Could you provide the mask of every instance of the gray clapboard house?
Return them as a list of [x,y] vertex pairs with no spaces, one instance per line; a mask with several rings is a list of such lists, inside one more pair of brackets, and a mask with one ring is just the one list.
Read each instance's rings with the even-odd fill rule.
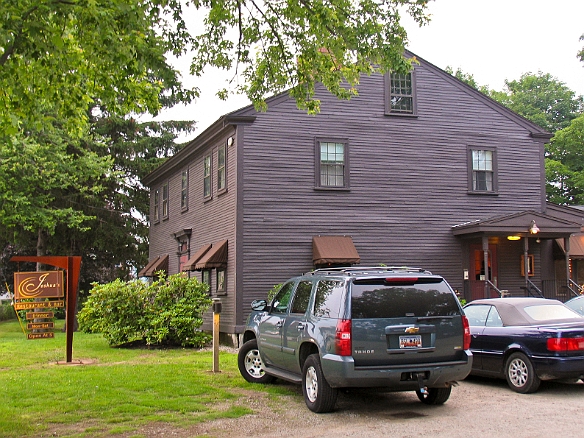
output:
[[374,75],[362,77],[358,97],[342,102],[321,88],[316,94],[321,101],[321,113],[313,117],[296,108],[295,102],[284,93],[268,100],[269,110],[262,114],[250,106],[223,116],[142,181],[151,189],[150,261],[139,275],[152,277],[160,268],[171,274],[181,272],[209,283],[211,296],[222,299],[221,331],[232,336],[241,333],[253,299],[265,298],[270,288],[288,278],[320,266],[375,265],[419,266],[443,275],[462,297],[469,300],[506,291],[511,295],[542,294],[553,296],[569,296],[570,236],[582,230],[584,212],[545,203],[544,145],[551,135],[423,59],[409,75]]

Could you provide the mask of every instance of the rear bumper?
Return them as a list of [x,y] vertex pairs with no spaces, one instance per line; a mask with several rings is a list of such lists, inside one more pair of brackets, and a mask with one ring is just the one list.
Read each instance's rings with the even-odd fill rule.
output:
[[323,372],[330,386],[335,388],[350,387],[383,387],[398,390],[412,390],[420,388],[417,375],[423,375],[423,385],[429,387],[442,387],[451,382],[464,379],[470,373],[472,365],[472,353],[465,351],[465,360],[460,361],[422,364],[413,366],[379,367],[355,367],[352,357],[334,355],[330,354],[324,355],[321,360]]
[[568,357],[536,357],[531,357],[537,376],[542,380],[563,379],[580,378],[584,378],[584,356]]

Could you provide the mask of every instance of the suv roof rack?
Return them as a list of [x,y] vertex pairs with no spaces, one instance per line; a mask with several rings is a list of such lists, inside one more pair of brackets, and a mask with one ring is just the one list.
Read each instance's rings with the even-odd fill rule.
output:
[[394,272],[420,273],[429,274],[433,274],[426,269],[406,266],[373,266],[371,267],[344,267],[322,268],[311,271],[306,275],[325,274],[344,274],[348,275],[369,274],[380,274]]

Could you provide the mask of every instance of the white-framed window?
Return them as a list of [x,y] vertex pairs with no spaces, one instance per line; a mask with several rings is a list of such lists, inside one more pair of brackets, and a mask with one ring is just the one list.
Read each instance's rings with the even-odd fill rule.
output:
[[218,192],[226,190],[226,176],[227,178],[226,171],[226,146],[222,145],[218,148],[217,165],[217,188]]
[[162,187],[162,217],[163,219],[168,218],[169,212],[169,185],[167,181]]
[[216,288],[217,294],[222,294],[226,293],[226,273],[224,269],[217,269],[216,272]]
[[348,143],[344,140],[316,140],[317,155],[316,166],[316,185],[318,188],[339,189],[349,189]]
[[480,193],[493,194],[497,192],[497,175],[496,150],[493,148],[483,148],[469,147],[469,191],[473,193]]
[[153,222],[158,222],[160,219],[160,191],[159,189],[155,189],[153,193]]
[[203,190],[204,198],[210,198],[212,193],[211,182],[211,166],[212,158],[211,154],[204,156],[203,169]]
[[184,210],[188,209],[188,195],[189,179],[189,175],[188,168],[187,170],[183,170],[181,174],[181,210]]
[[394,115],[417,115],[416,95],[415,84],[415,75],[413,71],[408,73],[388,73],[386,76],[386,113]]

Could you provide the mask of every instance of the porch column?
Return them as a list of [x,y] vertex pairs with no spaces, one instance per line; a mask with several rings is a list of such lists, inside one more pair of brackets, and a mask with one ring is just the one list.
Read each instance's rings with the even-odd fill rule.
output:
[[484,294],[484,298],[490,298],[490,289],[488,281],[489,279],[489,273],[488,266],[489,256],[488,252],[489,248],[488,241],[488,236],[483,236],[482,239],[483,254],[484,258],[483,262],[484,264],[485,279],[484,288],[485,286]]
[[528,236],[525,236],[523,240],[524,240],[524,267],[525,285],[527,289],[525,290],[529,290],[528,286],[529,276],[529,263],[528,250],[529,252]]
[[570,275],[570,265],[569,267],[570,259],[570,237],[565,237],[564,240],[565,256],[567,283],[568,288],[569,290],[571,286],[570,283],[571,276]]

